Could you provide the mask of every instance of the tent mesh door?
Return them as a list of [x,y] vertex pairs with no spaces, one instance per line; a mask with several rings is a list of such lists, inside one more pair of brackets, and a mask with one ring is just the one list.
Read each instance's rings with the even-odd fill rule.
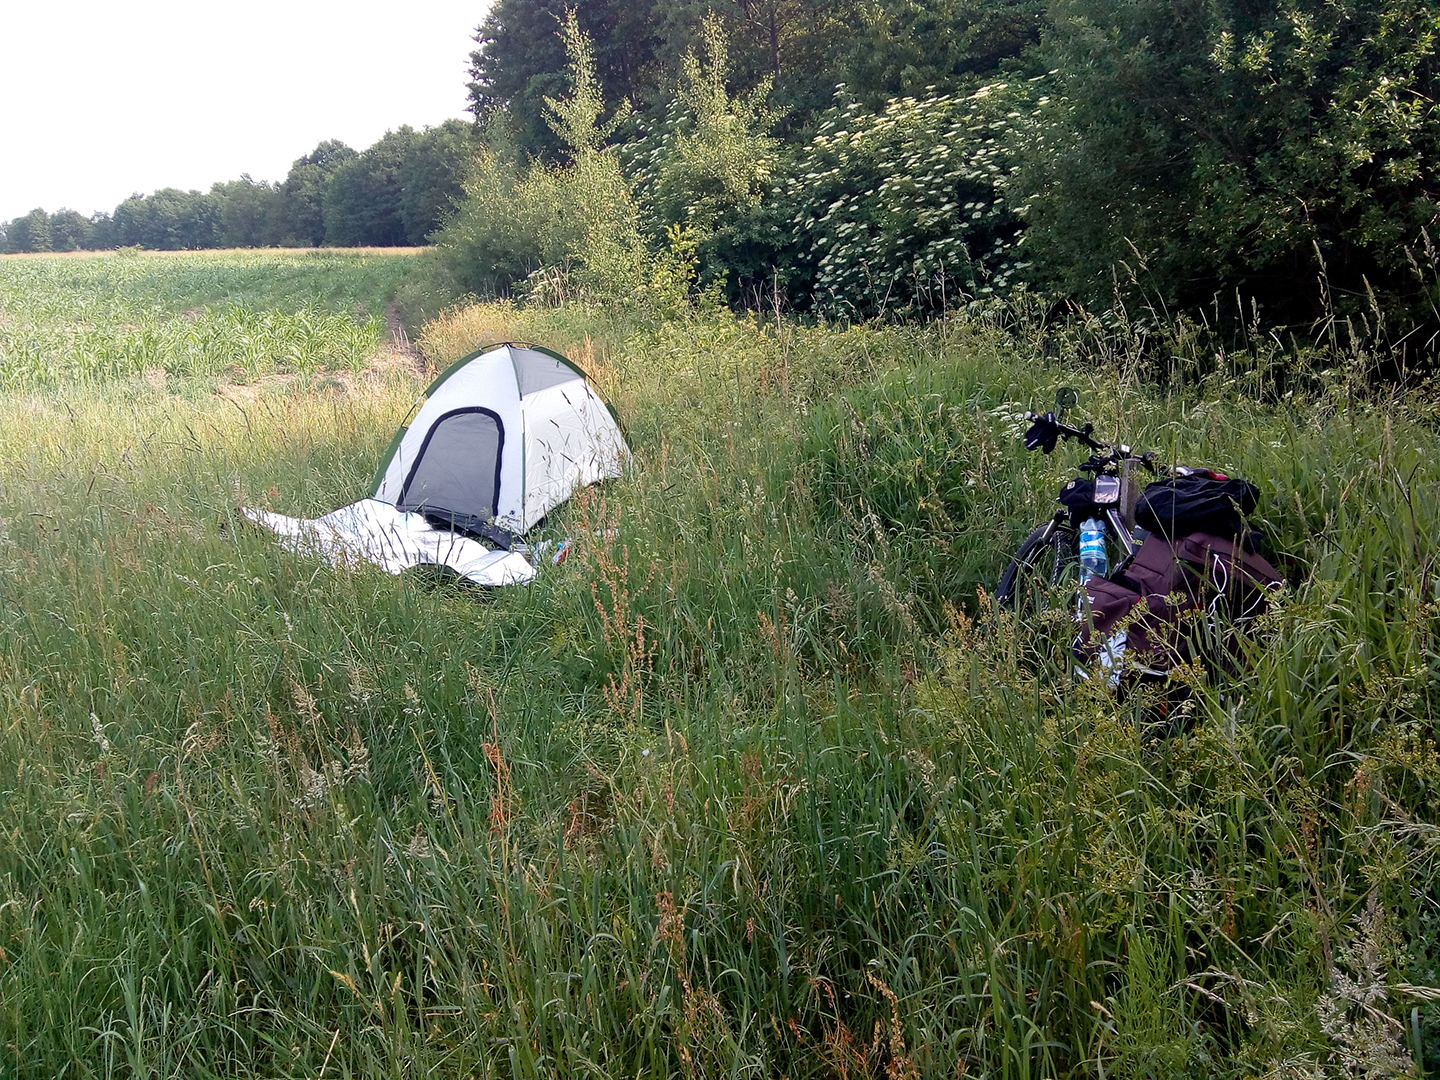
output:
[[503,428],[498,416],[490,410],[474,407],[449,412],[436,421],[424,440],[396,505],[402,511],[420,511],[428,517],[443,519],[466,531],[475,531],[492,520],[497,512]]

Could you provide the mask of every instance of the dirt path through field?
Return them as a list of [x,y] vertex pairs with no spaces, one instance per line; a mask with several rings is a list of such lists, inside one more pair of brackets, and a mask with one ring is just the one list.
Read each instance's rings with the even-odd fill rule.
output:
[[393,302],[387,302],[385,316],[390,339],[389,344],[383,344],[377,354],[376,359],[378,366],[391,366],[384,363],[387,352],[392,359],[392,363],[410,363],[420,376],[428,374],[429,364],[422,352],[410,341],[405,325],[399,314],[398,306]]
[[[313,384],[328,393],[347,395],[362,391],[396,371],[420,380],[422,386],[433,374],[429,361],[411,341],[394,302],[386,306],[387,339],[383,340],[368,360],[364,368],[354,372],[341,369],[324,372]],[[218,395],[247,404],[267,394],[286,392],[301,380],[295,374],[272,373],[248,382],[222,381],[216,391]]]

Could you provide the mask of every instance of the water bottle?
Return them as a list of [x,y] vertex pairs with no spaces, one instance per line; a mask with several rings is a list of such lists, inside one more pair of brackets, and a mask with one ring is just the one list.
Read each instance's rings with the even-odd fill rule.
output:
[[1082,522],[1080,529],[1079,549],[1080,569],[1080,581],[1082,585],[1095,576],[1104,577],[1108,570],[1108,560],[1105,541],[1106,532],[1103,520],[1091,518]]

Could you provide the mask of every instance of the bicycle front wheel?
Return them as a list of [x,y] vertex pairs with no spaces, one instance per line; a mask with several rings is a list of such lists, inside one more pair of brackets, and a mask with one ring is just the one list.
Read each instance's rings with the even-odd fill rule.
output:
[[1002,575],[996,588],[995,599],[998,606],[1025,615],[1045,610],[1051,603],[1059,585],[1078,578],[1077,534],[1073,527],[1062,520],[1051,520],[1036,527],[1021,545]]

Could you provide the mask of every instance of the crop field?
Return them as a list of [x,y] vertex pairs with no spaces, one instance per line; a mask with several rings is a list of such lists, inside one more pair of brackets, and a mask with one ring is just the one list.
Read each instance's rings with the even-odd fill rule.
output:
[[385,302],[412,268],[406,256],[324,251],[256,251],[167,254],[124,253],[98,256],[0,259],[0,387],[23,389],[57,383],[91,382],[161,370],[173,375],[217,377],[229,373],[246,380],[277,372],[312,374],[322,369],[362,367],[385,335]]
[[[1433,397],[1382,392],[1336,370],[1305,393],[1262,403],[1243,373],[1160,386],[1061,346],[1047,360],[1022,330],[978,317],[914,326],[805,327],[698,309],[649,326],[585,308],[455,307],[415,335],[435,365],[487,339],[534,339],[575,355],[615,404],[636,453],[631,475],[572,500],[540,532],[575,539],[574,555],[524,587],[485,593],[290,555],[238,517],[241,504],[311,517],[357,499],[423,381],[413,369],[371,364],[405,260],[332,253],[0,260],[0,1076],[509,1077],[1366,1077],[1440,1072],[1439,476]],[[1024,624],[990,610],[986,593],[1077,458],[1025,454],[1016,417],[1074,384],[1087,420],[1174,461],[1217,466],[1261,484],[1261,523],[1289,584],[1234,679],[1185,672],[1194,691],[1159,731],[1144,695],[1120,698],[1074,677],[1064,612]]]

